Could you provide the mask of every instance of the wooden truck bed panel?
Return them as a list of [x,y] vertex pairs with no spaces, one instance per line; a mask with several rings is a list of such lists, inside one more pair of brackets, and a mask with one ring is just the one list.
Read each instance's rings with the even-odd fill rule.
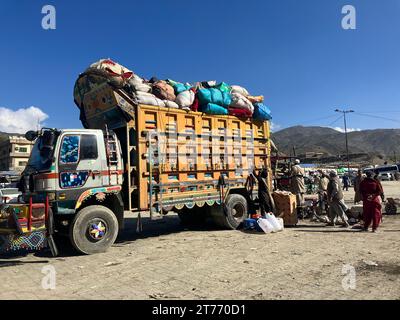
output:
[[[123,186],[128,202],[128,210],[148,210],[150,201],[154,204],[164,208],[187,206],[211,204],[218,200],[220,196],[218,181],[222,174],[230,188],[243,187],[251,169],[270,168],[270,125],[268,121],[256,121],[252,119],[242,119],[232,116],[221,116],[204,114],[199,112],[189,112],[179,109],[142,105],[135,105],[134,101],[121,90],[113,88],[105,83],[100,83],[84,95],[81,111],[88,127],[100,129],[112,129],[116,130],[124,150],[124,157],[127,180]],[[150,200],[150,185],[154,194]],[[149,158],[153,164],[150,171]],[[150,141],[152,150],[148,151]]]
[[[136,125],[139,133],[138,138],[138,185],[139,189],[140,209],[148,209],[150,172],[149,160],[154,162],[152,174],[152,185],[155,190],[153,198],[153,204],[160,200],[165,204],[172,204],[180,199],[191,199],[195,202],[205,197],[214,198],[219,196],[219,191],[217,187],[219,178],[222,174],[231,187],[242,187],[253,168],[270,168],[270,162],[269,122],[263,122],[229,116],[222,116],[208,115],[198,112],[188,112],[178,109],[168,109],[159,107],[139,105],[137,111]],[[152,145],[149,154],[149,145],[150,141]]]

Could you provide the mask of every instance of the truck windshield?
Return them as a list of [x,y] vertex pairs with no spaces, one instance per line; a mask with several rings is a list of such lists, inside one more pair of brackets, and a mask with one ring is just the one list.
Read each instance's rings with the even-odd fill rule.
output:
[[10,189],[12,188],[8,189],[2,189],[0,192],[0,194],[4,195],[2,196],[9,195],[18,194],[19,192],[19,190],[15,188]]
[[27,167],[36,171],[44,171],[49,170],[52,163],[52,161],[56,139],[48,130],[45,135],[40,136],[36,141],[32,150]]

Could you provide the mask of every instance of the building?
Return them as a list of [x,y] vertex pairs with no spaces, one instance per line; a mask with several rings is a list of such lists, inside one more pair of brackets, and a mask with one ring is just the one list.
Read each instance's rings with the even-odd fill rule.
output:
[[23,135],[19,135],[13,134],[0,141],[0,171],[13,171],[22,172],[27,164],[34,142],[28,141]]

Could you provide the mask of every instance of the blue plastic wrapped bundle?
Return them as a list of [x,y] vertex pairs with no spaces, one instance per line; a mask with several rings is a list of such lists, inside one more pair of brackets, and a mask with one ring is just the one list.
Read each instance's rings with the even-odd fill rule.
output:
[[270,108],[264,104],[262,103],[255,103],[254,105],[254,109],[253,118],[257,120],[261,120],[263,121],[270,120],[272,119],[271,112]]
[[180,83],[176,83],[173,87],[174,87],[175,93],[177,95],[185,91],[190,89],[191,87],[192,86]]
[[210,103],[206,104],[208,105],[202,105],[201,107],[201,111],[208,114],[219,115],[226,115],[228,114],[228,110],[222,106],[216,104]]
[[175,95],[179,95],[180,93],[190,89],[192,86],[188,84],[184,84],[173,80],[171,79],[167,79],[168,84],[170,85],[174,88],[175,94]]
[[222,91],[218,89],[214,88],[211,88],[207,89],[200,89],[197,91],[197,95],[199,99],[200,105],[206,105],[210,103],[225,107],[227,107],[231,104],[232,100],[230,93]]

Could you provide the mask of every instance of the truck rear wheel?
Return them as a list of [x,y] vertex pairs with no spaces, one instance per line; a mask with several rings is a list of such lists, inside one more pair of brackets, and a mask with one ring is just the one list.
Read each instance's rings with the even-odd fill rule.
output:
[[73,246],[80,252],[88,255],[98,253],[105,252],[114,243],[118,233],[118,221],[114,213],[109,209],[103,206],[95,205],[84,208],[78,212],[71,225],[70,230],[70,239]]
[[232,230],[236,230],[243,222],[248,216],[248,204],[246,198],[239,194],[230,194],[227,198],[225,202],[225,208],[220,206],[215,206],[211,208],[211,215],[214,221],[218,226]]

